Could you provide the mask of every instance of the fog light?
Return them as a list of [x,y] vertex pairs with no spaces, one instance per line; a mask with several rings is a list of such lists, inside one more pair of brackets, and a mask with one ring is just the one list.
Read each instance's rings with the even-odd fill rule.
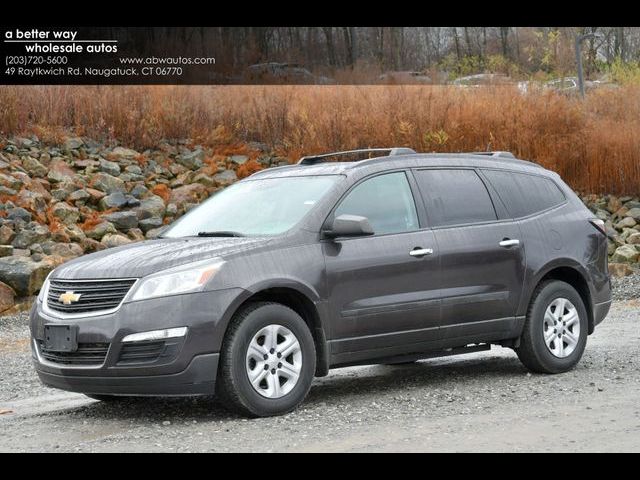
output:
[[185,336],[188,329],[187,327],[180,327],[176,328],[166,329],[131,334],[126,336],[121,340],[124,343],[146,341],[161,340],[165,339]]

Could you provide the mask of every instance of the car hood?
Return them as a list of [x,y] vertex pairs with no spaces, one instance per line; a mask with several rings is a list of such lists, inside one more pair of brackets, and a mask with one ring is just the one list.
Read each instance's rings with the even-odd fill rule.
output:
[[129,278],[138,278],[173,267],[196,261],[217,257],[223,257],[241,252],[255,249],[273,240],[269,237],[197,238],[167,238],[145,241],[109,249],[77,258],[66,263],[55,269],[52,278],[69,279]]

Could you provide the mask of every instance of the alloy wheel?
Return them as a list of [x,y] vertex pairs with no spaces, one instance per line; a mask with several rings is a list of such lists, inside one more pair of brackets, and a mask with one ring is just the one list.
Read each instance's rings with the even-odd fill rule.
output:
[[276,399],[287,395],[295,386],[299,380],[302,368],[302,350],[298,340],[291,330],[281,325],[273,324],[260,329],[253,337],[247,350],[245,366],[248,378],[254,389],[261,395],[267,398]]
[[556,298],[550,303],[545,312],[543,326],[544,341],[549,351],[557,358],[565,358],[571,355],[579,343],[580,337],[580,319],[576,308],[567,298]]

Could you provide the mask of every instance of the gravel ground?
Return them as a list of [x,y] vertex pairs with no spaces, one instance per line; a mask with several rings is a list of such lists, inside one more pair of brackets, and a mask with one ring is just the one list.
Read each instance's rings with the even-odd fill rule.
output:
[[640,451],[640,300],[615,302],[608,319],[591,335],[583,360],[573,372],[553,376],[529,374],[511,350],[497,347],[488,352],[422,361],[412,365],[355,367],[335,370],[327,377],[315,380],[307,400],[297,411],[283,417],[248,420],[228,413],[211,398],[171,399],[130,399],[111,404],[96,402],[81,395],[41,387],[30,363],[26,314],[0,319],[0,408],[11,411],[0,415],[0,451],[379,451]]
[[612,276],[612,297],[614,301],[619,300],[624,300],[640,298],[640,271],[629,276],[618,278]]

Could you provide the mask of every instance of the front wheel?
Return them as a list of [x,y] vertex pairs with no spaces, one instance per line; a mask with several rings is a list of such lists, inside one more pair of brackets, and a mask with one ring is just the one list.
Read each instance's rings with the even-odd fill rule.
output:
[[250,304],[239,311],[233,318],[224,340],[221,352],[216,392],[224,405],[242,414],[255,417],[280,415],[293,410],[303,401],[311,385],[315,372],[316,354],[313,338],[305,321],[294,311],[284,305],[268,302],[259,302]]
[[570,285],[557,279],[541,283],[535,291],[528,310],[520,345],[516,350],[519,358],[526,367],[533,371],[541,373],[562,373],[574,368],[579,361],[586,346],[588,331],[588,321],[587,312],[582,299],[576,290]]

